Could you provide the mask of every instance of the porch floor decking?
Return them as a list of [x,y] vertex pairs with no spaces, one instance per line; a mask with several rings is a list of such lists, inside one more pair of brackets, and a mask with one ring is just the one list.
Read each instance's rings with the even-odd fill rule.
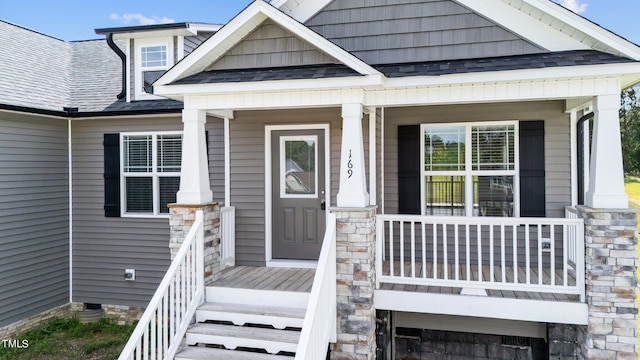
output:
[[[489,297],[529,300],[537,300],[567,302],[579,302],[579,296],[565,294],[516,291],[504,290],[486,290]],[[460,295],[462,287],[431,286],[398,284],[380,282],[380,290],[388,290],[406,292],[453,295]],[[510,266],[505,266],[505,276],[508,283],[513,283],[514,277],[514,269]],[[502,280],[502,270],[500,266],[495,266],[493,279],[498,285]],[[533,286],[538,284],[538,267],[529,267]],[[456,268],[455,264],[447,264],[449,281],[455,281]],[[522,280],[526,278],[526,267],[518,267],[518,284],[525,285]],[[465,264],[460,264],[458,268],[459,280],[466,280],[467,269]],[[478,265],[471,265],[471,280],[479,280]],[[555,269],[556,284],[563,284],[563,269]],[[415,279],[423,279],[422,264],[416,262]],[[426,271],[427,279],[433,279],[433,264],[427,262]],[[484,264],[482,271],[484,281],[490,278],[490,266]],[[437,268],[438,272],[437,279],[444,280],[444,264],[438,264]],[[411,275],[411,262],[405,262],[404,267],[405,278]],[[390,261],[385,261],[383,265],[383,274],[387,276],[390,274]],[[568,271],[568,283],[571,287],[576,285],[575,275]],[[400,262],[396,261],[394,265],[394,276],[400,276]],[[550,274],[544,271],[543,284],[550,284]]]
[[311,292],[313,282],[315,273],[314,269],[287,268],[269,267],[235,266],[223,270],[219,279],[213,282],[211,286],[220,287],[278,291],[307,292]]

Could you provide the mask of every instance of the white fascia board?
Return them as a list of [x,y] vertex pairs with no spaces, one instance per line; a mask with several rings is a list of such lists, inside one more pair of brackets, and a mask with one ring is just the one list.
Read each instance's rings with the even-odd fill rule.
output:
[[329,4],[330,4],[332,0],[283,0],[278,1],[272,1],[272,5],[297,20],[303,23],[312,17]]
[[288,80],[252,82],[227,83],[211,84],[188,84],[180,85],[154,86],[155,94],[170,97],[175,96],[209,94],[234,94],[246,92],[288,92],[296,90],[314,90],[331,89],[380,87],[382,83],[382,75],[369,75],[367,76],[347,77],[339,78]]
[[161,37],[184,36],[192,36],[198,33],[192,29],[188,28],[183,28],[179,29],[154,30],[146,31],[138,31],[132,32],[114,33],[114,39],[119,40],[124,40],[132,38],[137,39],[154,38]]
[[472,83],[491,83],[521,81],[539,81],[557,79],[582,78],[609,77],[621,77],[630,74],[638,74],[640,77],[640,63],[626,63],[624,64],[613,64],[559,67],[538,69],[532,69],[486,72],[442,75],[438,76],[420,76],[397,78],[385,78],[384,87],[389,88],[442,85],[448,85]]
[[189,29],[195,34],[196,34],[200,32],[216,32],[221,29],[223,25],[217,24],[189,24]]
[[247,36],[250,32],[257,28],[262,22],[268,18],[295,34],[303,40],[308,42],[319,50],[336,59],[360,74],[366,75],[379,74],[375,69],[329,41],[280,11],[263,1],[254,1],[242,12],[183,60],[162,76],[154,85],[165,85],[185,77],[199,73],[216,60],[223,56],[226,52]]
[[[610,31],[605,29],[600,26],[595,24],[584,18],[547,0],[520,0],[546,13],[564,23],[582,32],[596,40],[609,46],[622,54],[635,60],[640,60],[640,47]],[[468,2],[474,0],[462,0]],[[520,28],[518,27],[513,30]]]
[[454,0],[458,3],[476,12],[502,26],[514,33],[522,36],[533,43],[550,51],[586,50],[591,48],[581,42],[553,28],[507,4],[499,0],[484,1],[472,0]]
[[421,313],[476,317],[534,322],[588,325],[588,307],[586,303],[531,300],[463,295],[450,295],[406,292],[387,290],[375,290],[374,299],[375,309]]

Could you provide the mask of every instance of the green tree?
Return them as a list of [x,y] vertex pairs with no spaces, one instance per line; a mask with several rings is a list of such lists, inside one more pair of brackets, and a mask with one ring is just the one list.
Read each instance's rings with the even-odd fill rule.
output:
[[640,100],[639,95],[635,88],[630,88],[622,92],[621,99],[620,119],[622,147],[624,168],[625,173],[635,175],[640,175]]

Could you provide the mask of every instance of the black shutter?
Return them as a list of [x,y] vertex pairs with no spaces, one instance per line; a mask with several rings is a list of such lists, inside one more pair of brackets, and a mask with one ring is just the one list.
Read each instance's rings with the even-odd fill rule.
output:
[[421,214],[420,191],[420,140],[420,125],[410,125],[408,126],[398,126],[398,188],[399,214]]
[[105,203],[104,207],[105,213],[105,217],[120,217],[120,138],[119,134],[104,134],[104,139],[103,143],[104,149],[104,191]]
[[545,190],[545,162],[544,139],[544,121],[520,121],[519,128],[520,137],[519,141],[520,161],[520,216],[525,217],[545,217],[546,213],[545,209],[546,205]]

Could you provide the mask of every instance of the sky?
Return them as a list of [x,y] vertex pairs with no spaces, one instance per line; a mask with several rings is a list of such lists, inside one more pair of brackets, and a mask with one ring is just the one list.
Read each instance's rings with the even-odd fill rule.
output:
[[[253,0],[0,0],[0,19],[53,37],[68,41],[97,39],[103,37],[95,34],[94,29],[115,27],[191,21],[222,24],[227,22]],[[640,0],[552,0],[562,4],[573,11],[635,43],[640,45]]]

